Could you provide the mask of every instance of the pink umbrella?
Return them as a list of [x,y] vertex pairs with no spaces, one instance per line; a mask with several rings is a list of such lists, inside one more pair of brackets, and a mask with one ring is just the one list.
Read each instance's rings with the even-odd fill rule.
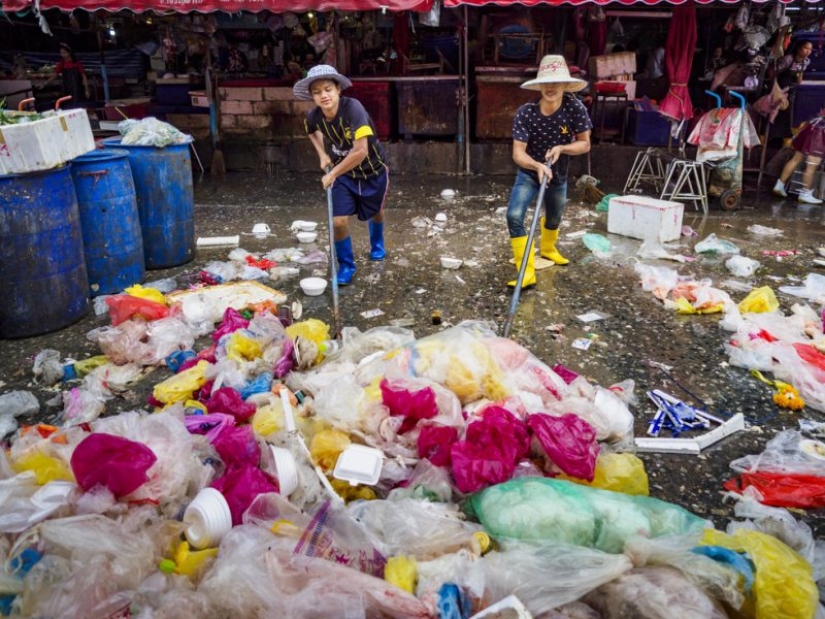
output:
[[659,109],[661,114],[676,121],[687,120],[693,118],[693,110],[687,85],[695,52],[697,34],[695,5],[691,2],[676,6],[672,10],[673,15],[667,41],[665,57],[670,84],[667,95],[662,102]]

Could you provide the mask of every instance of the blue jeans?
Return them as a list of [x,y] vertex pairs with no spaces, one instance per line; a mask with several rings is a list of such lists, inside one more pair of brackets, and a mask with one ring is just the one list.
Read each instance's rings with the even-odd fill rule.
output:
[[[524,224],[527,209],[536,198],[540,185],[534,176],[519,169],[510,196],[507,213],[507,221],[510,238],[524,237],[528,234]],[[554,230],[559,228],[566,201],[567,181],[558,186],[548,183],[544,197],[544,205],[546,221],[544,225],[546,229]]]

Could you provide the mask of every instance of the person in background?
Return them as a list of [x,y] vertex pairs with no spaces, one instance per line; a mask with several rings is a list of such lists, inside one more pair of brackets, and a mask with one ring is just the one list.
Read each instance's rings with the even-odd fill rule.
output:
[[90,89],[88,81],[83,65],[77,60],[70,46],[64,42],[59,45],[61,59],[56,65],[54,74],[43,84],[42,88],[45,88],[59,76],[62,78],[64,95],[71,96],[74,103],[90,99]]
[[665,70],[665,43],[664,39],[660,37],[657,41],[656,46],[649,53],[646,62],[644,72],[644,76],[650,79],[658,79],[664,76]]
[[711,56],[707,59],[706,66],[706,72],[705,79],[712,79],[715,72],[725,67],[728,63],[724,53],[724,50],[722,46],[717,46],[713,48]]
[[[513,123],[513,159],[518,167],[507,210],[507,223],[516,269],[520,269],[523,256],[527,251],[528,261],[523,281],[523,288],[532,288],[536,283],[533,246],[527,247],[528,236],[524,224],[527,209],[536,196],[543,178],[549,179],[544,196],[545,217],[541,218],[540,255],[558,265],[568,264],[568,260],[561,255],[556,248],[560,224],[566,201],[568,164],[570,156],[586,154],[590,149],[590,133],[592,125],[585,106],[571,93],[580,91],[588,85],[586,81],[572,77],[563,56],[549,55],[542,58],[537,77],[521,85],[522,89],[539,91],[541,95],[539,101],[522,105],[517,111]],[[514,288],[517,281],[510,281],[507,286]]]
[[[325,173],[321,181],[325,190],[331,188],[333,208],[334,245],[338,263],[337,283],[345,286],[352,282],[356,270],[348,219],[355,214],[361,222],[369,220],[370,258],[374,261],[383,261],[386,255],[384,240],[384,210],[389,181],[389,171],[384,150],[377,137],[374,123],[360,102],[355,99],[341,96],[341,91],[351,86],[352,82],[330,65],[317,65],[309,70],[307,77],[300,80],[293,87],[294,96],[300,100],[312,100],[316,106],[306,115],[305,130],[319,157],[320,167]],[[326,152],[325,139],[330,143],[332,156]]]
[[230,45],[227,61],[227,72],[232,73],[242,73],[248,71],[248,60],[246,55],[235,45]]
[[805,159],[805,167],[802,179],[803,188],[799,191],[797,199],[800,203],[811,204],[822,204],[823,200],[814,196],[812,189],[815,171],[825,156],[825,107],[823,107],[816,116],[805,123],[791,142],[795,152],[793,156],[785,165],[773,189],[774,194],[783,197],[787,197],[786,185],[800,163]]
[[789,53],[784,56],[777,62],[776,71],[776,78],[778,83],[781,88],[790,88],[795,86],[802,82],[804,72],[808,67],[810,63],[810,55],[813,49],[813,42],[798,39],[791,49]]

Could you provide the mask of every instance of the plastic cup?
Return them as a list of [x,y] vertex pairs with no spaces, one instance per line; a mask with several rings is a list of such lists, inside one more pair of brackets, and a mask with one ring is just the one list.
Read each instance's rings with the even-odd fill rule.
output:
[[280,494],[286,497],[293,492],[299,485],[297,466],[295,459],[291,452],[287,449],[271,446],[271,450],[274,460],[276,474],[279,484]]
[[185,510],[183,521],[188,526],[184,533],[191,547],[198,549],[209,548],[218,546],[221,540],[232,527],[232,515],[227,501],[219,491],[213,488],[203,488]]

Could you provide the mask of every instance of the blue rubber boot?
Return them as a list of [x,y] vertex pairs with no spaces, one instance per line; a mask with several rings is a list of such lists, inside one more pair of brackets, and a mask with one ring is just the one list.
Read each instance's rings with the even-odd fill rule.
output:
[[370,255],[371,260],[376,261],[381,261],[385,259],[386,253],[383,234],[384,226],[384,222],[376,223],[371,220],[369,222],[369,232],[371,248]]
[[339,285],[348,285],[351,283],[356,270],[352,246],[351,236],[349,236],[340,241],[335,241],[335,248],[337,259],[337,281]]

